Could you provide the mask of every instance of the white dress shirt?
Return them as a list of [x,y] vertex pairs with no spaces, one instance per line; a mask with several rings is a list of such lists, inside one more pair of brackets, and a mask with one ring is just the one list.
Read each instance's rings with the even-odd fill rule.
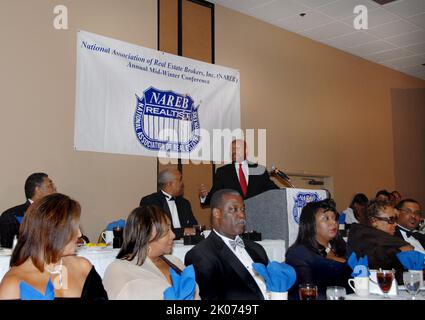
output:
[[230,244],[233,239],[228,238],[224,236],[219,233],[214,229],[213,230],[224,242],[227,246],[235,255],[244,266],[251,275],[257,284],[260,289],[265,300],[267,300],[267,294],[266,285],[264,279],[254,271],[253,266],[252,268],[253,261],[246,249],[236,245],[235,251]]
[[[398,225],[400,229],[400,232],[404,240],[413,246],[415,251],[418,251],[425,254],[425,251],[423,247],[419,241],[415,238],[412,236],[408,237],[406,233],[405,228],[399,225]],[[412,231],[408,230],[406,230],[410,232]]]
[[180,219],[179,221],[178,211],[176,205],[175,200],[170,200],[171,197],[173,197],[164,191],[162,189],[161,191],[166,197],[168,206],[170,210],[172,221],[173,227],[176,228],[181,228]]
[[[242,163],[242,169],[244,173],[245,178],[247,186],[248,186],[249,180],[249,170],[248,163],[245,159]],[[234,164],[236,172],[238,179],[238,181],[240,181],[239,174],[239,163],[237,163],[235,162]],[[206,196],[204,197],[200,197],[200,201],[202,205],[205,201],[206,199]]]

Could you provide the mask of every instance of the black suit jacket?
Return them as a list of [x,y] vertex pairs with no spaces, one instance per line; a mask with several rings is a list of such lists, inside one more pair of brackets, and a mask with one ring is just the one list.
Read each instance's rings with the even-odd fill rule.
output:
[[[413,237],[420,242],[420,243],[425,250],[425,235],[418,232],[415,232]],[[402,229],[398,226],[396,226],[396,230],[394,235],[404,240],[403,236],[400,231]]]
[[242,196],[245,199],[255,196],[266,191],[279,188],[270,180],[267,170],[262,166],[255,164],[248,164],[249,174],[247,192],[246,196],[244,197],[242,191],[234,163],[220,167],[217,169],[213,179],[213,185],[203,204],[209,205],[212,195],[217,191],[221,189],[232,189],[238,191]]
[[[176,197],[175,201],[178,213],[181,228],[172,228],[172,229],[176,236],[176,239],[183,237],[184,232],[184,228],[199,224],[193,214],[191,207],[190,202],[181,196],[178,197]],[[170,212],[167,200],[164,194],[160,191],[149,195],[142,198],[140,202],[140,206],[150,205],[154,205],[162,208],[172,222],[171,210]]]
[[18,234],[20,225],[16,218],[17,217],[23,217],[30,204],[29,200],[26,203],[13,207],[3,212],[0,218],[0,243],[2,247],[12,248],[14,236]]
[[[219,236],[213,230],[208,237],[185,254],[185,266],[193,265],[195,270],[196,280],[199,286],[201,299],[209,300],[255,300],[264,299],[260,289],[254,279],[233,252],[228,247]],[[244,240],[245,248],[248,253],[254,262],[268,264],[267,254],[262,246],[250,240]]]

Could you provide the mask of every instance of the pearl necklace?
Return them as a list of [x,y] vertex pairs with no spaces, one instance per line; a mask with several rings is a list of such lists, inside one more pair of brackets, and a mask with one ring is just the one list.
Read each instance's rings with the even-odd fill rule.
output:
[[54,266],[53,270],[51,269],[45,264],[44,267],[45,270],[52,275],[58,275],[59,277],[59,288],[57,289],[62,289],[63,284],[62,277],[62,273],[63,263],[62,258],[61,258],[58,266]]

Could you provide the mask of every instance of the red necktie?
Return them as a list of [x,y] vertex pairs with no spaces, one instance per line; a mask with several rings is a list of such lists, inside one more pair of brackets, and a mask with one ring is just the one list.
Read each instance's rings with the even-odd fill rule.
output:
[[242,168],[242,164],[239,164],[239,176],[240,184],[244,197],[246,196],[247,190],[247,184],[245,176]]

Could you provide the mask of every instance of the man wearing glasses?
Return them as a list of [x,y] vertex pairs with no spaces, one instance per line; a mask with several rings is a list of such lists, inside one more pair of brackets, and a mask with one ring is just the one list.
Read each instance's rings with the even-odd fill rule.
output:
[[422,219],[421,208],[420,204],[416,200],[412,199],[405,199],[400,201],[395,208],[398,212],[398,225],[396,226],[395,235],[403,239],[407,242],[411,244],[415,249],[414,250],[421,252],[425,254],[425,236],[418,231],[418,227]]

